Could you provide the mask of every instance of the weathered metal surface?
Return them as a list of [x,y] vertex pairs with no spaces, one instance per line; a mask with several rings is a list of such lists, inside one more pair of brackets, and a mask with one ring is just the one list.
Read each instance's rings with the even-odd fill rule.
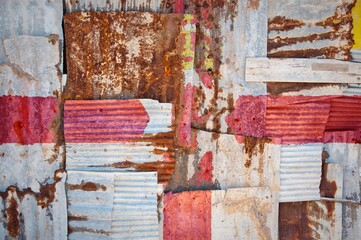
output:
[[361,130],[361,96],[348,97],[332,98],[331,103],[330,112],[328,121],[326,125],[326,131],[338,131],[357,130]]
[[297,83],[302,82],[325,83],[361,83],[361,67],[359,63],[347,62],[330,59],[312,59],[290,58],[279,59],[275,58],[247,58],[246,67],[246,81],[253,82],[295,82]]
[[[51,34],[57,34],[62,40],[62,33],[63,1],[56,1],[42,0],[34,1],[12,0],[14,1],[0,0],[0,7],[1,14],[0,19],[0,39],[6,39],[21,35],[44,36]],[[0,64],[9,63],[3,48],[0,48]],[[22,45],[22,50],[26,50],[26,46]]]
[[6,61],[10,64],[0,64],[0,95],[27,96],[32,97],[37,96],[44,97],[58,95],[61,90],[61,83],[59,66],[60,62],[60,56],[59,35],[51,35],[47,37],[23,36],[19,36],[3,40],[1,47],[4,51],[6,55]]
[[164,200],[164,239],[218,239],[222,238],[231,239],[277,239],[277,228],[278,209],[272,207],[272,195],[270,189],[265,187],[261,188],[256,188],[244,188],[230,189],[225,191],[221,190],[209,191],[195,191],[178,193],[174,194],[170,193],[166,194]]
[[70,0],[65,0],[64,5],[65,3],[65,9],[67,13],[74,12],[78,12],[82,11],[83,12],[91,11],[102,12],[126,11],[149,12],[160,11],[163,13],[168,13],[167,7],[163,1],[153,0],[154,1],[144,0],[140,0],[136,1],[132,0],[106,0],[80,0],[76,1]]
[[169,15],[153,13],[116,12],[110,13],[88,12],[67,14],[64,16],[65,36],[67,47],[67,84],[64,96],[68,99],[92,99],[125,98],[149,98],[158,100],[162,102],[179,102],[184,82],[184,74],[183,69],[186,61],[193,61],[193,56],[185,60],[183,53],[191,50],[191,45],[187,44],[191,29],[195,27],[188,20],[191,16],[183,15]]
[[51,97],[44,98],[40,97],[28,97],[6,96],[2,96],[0,99],[0,125],[2,126],[2,130],[0,133],[0,144],[7,143],[32,144],[35,143],[54,143],[55,139],[54,135],[57,127],[58,116],[59,110],[58,106],[59,102],[57,98]]
[[344,95],[348,95],[355,96],[355,95],[360,96],[361,94],[361,84],[349,84],[347,88],[344,92]]
[[66,239],[67,233],[67,223],[65,185],[66,174],[62,171],[57,171],[54,175],[54,182],[41,185],[40,190],[41,191],[35,192],[30,189],[20,190],[14,186],[9,186],[7,190],[1,193],[1,200],[0,209],[2,216],[0,219],[0,239],[54,239],[61,240]]
[[312,144],[292,145],[282,145],[281,148],[280,171],[280,185],[279,202],[291,202],[315,200],[320,200],[320,193],[319,186],[320,186],[322,163],[321,159],[322,151],[322,143],[310,143]]
[[193,105],[192,126],[199,129],[225,133],[231,132],[225,120],[227,115],[233,112],[234,108],[234,104],[240,96],[247,95],[261,95],[266,93],[266,88],[264,83],[249,83],[245,81],[245,68],[246,56],[266,56],[267,12],[267,1],[262,0],[258,1],[251,1],[244,0],[235,2],[223,1],[208,1],[204,4],[201,4],[197,1],[191,1],[186,5],[185,12],[197,15],[197,27],[195,55],[195,76],[194,81],[193,98],[195,98]]
[[299,1],[277,0],[270,0],[268,11],[268,57],[297,57],[306,58],[310,57],[327,58],[332,58],[344,60],[351,60],[350,50],[353,45],[352,32],[352,21],[351,10],[356,1],[354,0],[337,0],[333,1],[323,0],[317,2],[308,0],[301,3]]
[[66,188],[67,188],[68,203],[69,239],[132,239],[137,238],[146,239],[158,239],[159,233],[158,227],[157,204],[157,197],[158,189],[156,173],[119,173],[87,172],[69,171]]
[[63,158],[64,150],[62,146],[56,146],[55,143],[41,144],[37,143],[30,145],[20,145],[12,143],[0,144],[0,192],[4,192],[8,186],[16,186],[21,191],[29,188],[35,192],[39,192],[42,185],[53,183],[52,175],[57,170],[63,168]]
[[67,169],[74,170],[109,171],[158,171],[159,183],[166,183],[173,173],[175,166],[174,141],[174,131],[172,126],[174,118],[172,104],[168,103],[160,103],[155,100],[144,100],[96,100],[66,101],[64,109],[64,129],[67,153]]
[[361,49],[353,49],[352,51],[351,49],[352,61],[358,62],[361,62]]
[[330,106],[329,100],[316,97],[290,96],[288,97],[270,97],[267,102],[265,131],[265,135],[269,137],[275,137],[280,138],[283,144],[299,144],[315,142],[322,142],[323,134],[329,116]]

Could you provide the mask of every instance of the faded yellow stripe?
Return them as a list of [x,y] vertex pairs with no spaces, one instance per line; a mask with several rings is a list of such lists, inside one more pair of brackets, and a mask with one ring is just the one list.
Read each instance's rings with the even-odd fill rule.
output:
[[353,38],[355,42],[354,46],[352,47],[355,49],[361,49],[361,0],[357,0],[355,7],[352,9],[353,25],[353,32],[354,36]]

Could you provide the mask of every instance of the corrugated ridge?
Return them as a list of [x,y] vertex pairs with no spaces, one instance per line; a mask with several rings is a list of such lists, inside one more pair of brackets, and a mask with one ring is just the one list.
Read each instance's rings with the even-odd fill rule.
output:
[[157,209],[157,191],[158,193],[157,177],[157,173],[132,173],[130,174],[116,174],[114,181],[114,200],[112,218],[112,238],[123,239],[142,239],[146,238],[153,239],[158,239],[159,235]]
[[319,188],[321,177],[321,172],[322,160],[321,162],[322,147],[322,143],[313,143],[315,144],[293,145],[282,145],[281,148],[280,173],[280,202],[306,201],[311,200],[315,200],[320,199]]
[[331,100],[330,115],[326,127],[326,131],[338,131],[357,130],[361,130],[361,97],[344,97],[346,96],[338,98],[332,98]]
[[266,136],[279,138],[282,140],[282,144],[291,144],[315,142],[320,142],[322,138],[326,122],[327,122],[329,111],[329,102],[307,102],[305,103],[300,103],[281,106],[268,106],[266,112]]
[[345,89],[343,94],[346,95],[361,95],[361,84],[348,84],[348,87]]

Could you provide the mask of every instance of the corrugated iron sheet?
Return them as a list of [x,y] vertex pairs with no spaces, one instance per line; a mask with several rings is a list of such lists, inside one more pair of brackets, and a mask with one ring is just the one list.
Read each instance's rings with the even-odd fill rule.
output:
[[321,159],[322,151],[322,143],[310,143],[312,144],[292,145],[282,145],[281,148],[280,173],[280,189],[279,202],[291,202],[315,200],[320,200],[320,193],[319,186],[320,186],[322,163]]
[[[57,34],[62,40],[62,27],[63,5],[63,1],[50,1],[46,0],[30,1],[17,0],[9,1],[3,0],[0,5],[0,12],[2,12],[0,20],[0,39],[5,39],[14,37],[18,35],[46,36],[50,34]],[[0,48],[0,63],[9,63],[3,48]],[[27,50],[25,46],[19,49],[20,50]],[[56,58],[60,57],[57,54]]]
[[272,205],[272,195],[269,188],[239,188],[235,189],[210,191],[196,191],[177,193],[178,194],[166,193],[164,201],[164,239],[176,239],[180,238],[195,239],[218,239],[222,238],[231,239],[277,239],[277,229],[278,209]]
[[355,0],[342,0],[330,1],[326,0],[318,1],[306,1],[301,4],[297,1],[287,1],[269,0],[268,17],[268,57],[281,57],[285,58],[290,57],[307,57],[332,58],[344,60],[351,60],[350,50],[353,45],[353,41],[351,32],[352,28],[352,19],[351,10],[355,3]]
[[174,131],[172,126],[174,118],[172,104],[168,103],[160,103],[155,100],[144,100],[110,100],[66,101],[64,109],[64,128],[67,153],[67,169],[74,170],[109,171],[158,171],[159,183],[165,183],[170,179],[175,167],[174,140]]
[[157,184],[157,174],[153,172],[145,173],[121,173],[87,172],[69,171],[69,175],[67,181],[68,208],[69,230],[69,239],[133,239],[137,238],[146,239],[158,239],[159,235],[157,205],[157,195],[159,188]]
[[6,191],[1,193],[1,200],[0,209],[2,216],[0,219],[0,239],[52,239],[61,240],[66,239],[67,233],[67,223],[65,185],[66,174],[62,171],[57,171],[54,175],[53,183],[41,184],[40,191],[36,192],[32,191],[30,188],[23,190],[11,185]]
[[349,84],[347,88],[344,92],[344,95],[355,95],[360,96],[361,94],[361,84]]

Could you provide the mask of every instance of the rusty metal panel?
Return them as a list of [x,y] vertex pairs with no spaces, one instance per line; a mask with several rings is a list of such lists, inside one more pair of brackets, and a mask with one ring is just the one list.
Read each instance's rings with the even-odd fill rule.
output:
[[[32,1],[14,0],[10,1],[4,0],[0,0],[0,12],[2,13],[0,17],[0,39],[5,39],[14,37],[20,35],[45,36],[51,34],[55,34],[62,39],[62,33],[63,1],[52,1],[44,0]],[[9,63],[3,48],[0,48],[0,63]],[[27,48],[23,44],[23,49]]]
[[141,238],[158,239],[159,235],[157,209],[157,193],[160,191],[157,183],[157,174],[153,172],[143,173],[114,173],[69,171],[69,175],[67,181],[67,185],[69,224],[69,239],[128,239]]
[[322,163],[321,159],[322,151],[322,143],[309,143],[311,144],[293,145],[282,145],[281,148],[280,171],[280,189],[279,202],[291,202],[315,200],[320,200],[320,193],[319,186],[320,186]]
[[0,219],[0,239],[52,239],[61,240],[66,239],[67,233],[67,223],[65,185],[66,173],[60,170],[54,174],[53,183],[44,184],[40,183],[40,191],[36,192],[33,191],[29,188],[22,190],[14,186],[10,186],[6,191],[1,193],[1,200],[0,209],[2,216]]
[[6,55],[6,59],[9,64],[0,64],[0,95],[25,96],[35,96],[44,97],[58,95],[61,90],[61,83],[59,66],[60,62],[60,54],[59,37],[55,35],[51,35],[47,37],[21,36],[5,39],[2,43],[1,49],[3,49]]
[[340,61],[332,59],[312,59],[290,58],[284,58],[280,59],[274,58],[247,58],[246,67],[246,81],[253,82],[293,82],[298,83],[302,82],[315,83],[361,83],[361,67],[359,63]]
[[268,17],[269,20],[268,25],[268,57],[281,57],[285,58],[294,57],[303,57],[332,58],[344,60],[351,60],[350,50],[353,46],[352,33],[352,19],[351,10],[355,3],[355,0],[339,0],[331,1],[325,0],[317,1],[307,0],[300,3],[299,1],[277,0],[269,0]]
[[64,109],[64,127],[67,156],[67,169],[72,170],[115,171],[158,171],[159,183],[165,183],[170,179],[175,167],[174,140],[174,130],[173,125],[174,117],[172,104],[168,103],[160,103],[155,100],[141,99],[143,100],[92,100],[66,101]]
[[178,193],[166,193],[164,200],[164,239],[177,239],[181,238],[194,239],[219,239],[222,237],[228,239],[277,239],[277,235],[278,227],[277,223],[278,215],[278,209],[272,203],[272,195],[270,189],[266,187],[258,187],[256,188],[239,188],[224,190],[220,190],[194,191]]
[[348,95],[355,96],[355,95],[360,96],[361,94],[361,84],[348,84],[347,88],[348,89],[344,90],[344,95]]

